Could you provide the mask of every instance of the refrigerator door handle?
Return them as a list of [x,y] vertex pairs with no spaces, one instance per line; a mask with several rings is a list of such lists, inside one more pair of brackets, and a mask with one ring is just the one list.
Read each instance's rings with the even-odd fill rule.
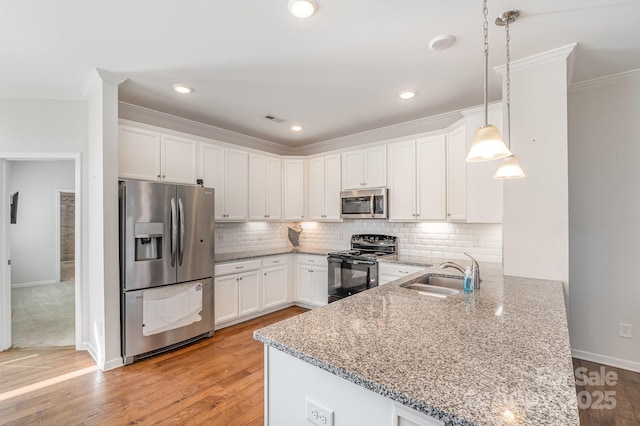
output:
[[176,215],[176,207],[175,198],[172,197],[171,200],[171,258],[171,267],[175,267],[176,255],[177,250],[178,226],[178,221]]
[[180,232],[178,254],[178,263],[181,267],[183,260],[184,247],[185,229],[185,223],[184,208],[183,203],[181,198],[178,198],[178,208],[179,222]]

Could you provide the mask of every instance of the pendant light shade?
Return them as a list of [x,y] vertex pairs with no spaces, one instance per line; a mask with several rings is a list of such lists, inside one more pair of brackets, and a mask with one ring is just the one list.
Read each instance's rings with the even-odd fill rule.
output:
[[506,147],[498,130],[494,125],[484,125],[476,130],[472,144],[466,159],[467,162],[480,162],[500,159],[512,155],[511,151]]
[[526,177],[516,156],[512,155],[502,159],[500,162],[498,169],[493,177],[496,179],[511,179],[522,178]]

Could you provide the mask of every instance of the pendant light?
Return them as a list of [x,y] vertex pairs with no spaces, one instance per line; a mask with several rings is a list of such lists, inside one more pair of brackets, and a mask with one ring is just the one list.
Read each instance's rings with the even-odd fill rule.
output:
[[487,0],[483,0],[483,10],[484,24],[483,28],[484,40],[484,57],[485,61],[484,72],[484,112],[485,116],[484,125],[476,130],[473,140],[472,145],[466,158],[466,162],[476,162],[500,159],[511,155],[510,151],[504,143],[498,130],[495,126],[488,124],[488,24],[487,17],[488,11],[487,4]]
[[[515,21],[519,15],[519,11],[509,11],[504,13],[497,18],[495,23],[500,26],[505,26],[506,38],[506,95],[507,117],[507,132],[509,147],[510,148],[511,135],[510,108],[510,38],[509,25]],[[522,178],[526,176],[521,167],[519,161],[515,155],[511,155],[502,159],[493,179],[511,179]]]

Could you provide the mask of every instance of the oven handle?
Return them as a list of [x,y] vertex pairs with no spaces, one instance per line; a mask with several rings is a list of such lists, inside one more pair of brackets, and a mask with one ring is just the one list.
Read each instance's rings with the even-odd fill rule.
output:
[[374,261],[366,261],[351,259],[340,258],[334,257],[329,257],[328,260],[329,262],[340,263],[355,264],[374,265],[378,262]]

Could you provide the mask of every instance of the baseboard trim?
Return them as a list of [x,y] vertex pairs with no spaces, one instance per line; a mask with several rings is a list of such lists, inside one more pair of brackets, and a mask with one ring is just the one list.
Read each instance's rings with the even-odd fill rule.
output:
[[31,282],[13,284],[12,283],[11,288],[18,288],[31,287],[43,285],[55,284],[60,283],[56,280],[43,280],[45,281]]
[[636,372],[640,372],[640,362],[628,360],[617,358],[595,353],[584,351],[577,349],[571,349],[572,356],[580,359],[619,368]]
[[102,371],[106,371],[122,367],[125,365],[122,357],[119,357],[106,362],[105,361],[104,369],[103,367]]
[[85,349],[94,360],[100,369],[101,370],[103,371],[104,364],[101,360],[98,353],[91,343],[87,342],[86,342],[82,345]]

